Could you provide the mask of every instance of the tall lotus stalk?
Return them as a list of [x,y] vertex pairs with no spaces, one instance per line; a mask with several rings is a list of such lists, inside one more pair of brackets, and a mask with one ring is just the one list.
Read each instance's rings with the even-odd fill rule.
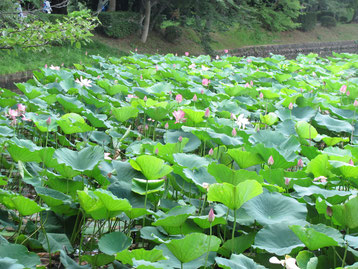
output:
[[212,234],[212,223],[215,219],[215,214],[212,208],[211,208],[208,215],[208,220],[210,224],[210,235],[209,239],[207,255],[206,256],[204,268],[208,267],[207,266],[207,262],[210,251],[211,238]]

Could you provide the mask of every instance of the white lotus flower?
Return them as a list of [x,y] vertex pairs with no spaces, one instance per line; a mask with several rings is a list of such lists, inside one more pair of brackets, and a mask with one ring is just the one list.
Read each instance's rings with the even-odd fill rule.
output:
[[237,118],[235,116],[236,122],[236,123],[238,126],[240,130],[242,126],[242,129],[245,129],[246,125],[251,123],[249,121],[247,118],[245,118],[244,114],[240,114]]
[[88,79],[84,78],[84,80],[81,75],[80,80],[78,79],[75,80],[76,83],[79,83],[83,88],[83,86],[87,87],[91,87],[92,81]]
[[275,264],[280,264],[286,268],[287,269],[300,269],[296,264],[296,259],[293,258],[288,255],[286,255],[284,260],[280,260],[276,257],[275,256],[270,258],[269,261],[270,263]]

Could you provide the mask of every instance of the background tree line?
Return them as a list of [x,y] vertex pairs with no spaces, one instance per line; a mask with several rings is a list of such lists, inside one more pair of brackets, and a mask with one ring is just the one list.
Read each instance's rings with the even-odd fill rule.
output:
[[[192,27],[198,34],[202,44],[208,53],[211,53],[209,33],[215,29],[224,31],[234,24],[238,24],[248,27],[261,27],[271,31],[277,32],[291,30],[299,28],[305,31],[311,30],[316,24],[317,20],[326,27],[334,26],[337,22],[350,23],[358,20],[358,0],[51,0],[51,5],[56,6],[65,1],[66,4],[52,9],[54,14],[66,14],[76,10],[89,9],[98,14],[102,25],[100,29],[109,36],[119,38],[127,36],[135,32],[140,32],[142,42],[146,42],[150,30],[162,31],[167,39],[174,42],[181,33],[180,27]],[[41,9],[43,0],[23,0],[22,5],[26,10]],[[13,0],[3,0],[0,6],[0,19],[4,20],[2,14]]]

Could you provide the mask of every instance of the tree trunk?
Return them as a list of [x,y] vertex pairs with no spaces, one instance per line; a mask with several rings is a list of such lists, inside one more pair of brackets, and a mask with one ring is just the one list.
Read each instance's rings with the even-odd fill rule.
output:
[[109,11],[116,11],[116,0],[109,0],[108,12]]
[[151,0],[146,0],[145,3],[145,17],[143,29],[142,33],[141,40],[143,43],[146,43],[149,31],[150,22],[151,8]]

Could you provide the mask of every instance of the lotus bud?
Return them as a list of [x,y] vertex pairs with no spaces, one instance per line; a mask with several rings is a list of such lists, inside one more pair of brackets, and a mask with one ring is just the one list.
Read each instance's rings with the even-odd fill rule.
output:
[[349,96],[350,96],[350,92],[351,91],[347,90],[346,95]]
[[216,55],[216,60],[219,60],[220,56],[219,58],[219,55]]
[[274,160],[272,155],[271,155],[268,160],[268,165],[270,166],[274,164]]
[[48,117],[47,121],[46,119],[46,124],[49,126],[51,123],[51,117]]
[[303,163],[302,159],[299,159],[297,165],[300,169],[301,168],[303,167]]
[[332,217],[333,213],[333,211],[331,207],[329,206],[327,206],[326,212],[329,217]]
[[265,98],[264,97],[264,96],[262,92],[260,92],[259,97],[261,99]]
[[145,101],[145,103],[148,99],[146,95],[143,99]]
[[253,81],[251,79],[250,84],[252,87],[253,85]]
[[143,75],[141,73],[140,77],[141,81],[143,79]]
[[203,182],[202,187],[207,190],[209,187],[209,183],[205,182]]
[[160,149],[156,148],[155,153],[155,155],[158,155],[159,150]]
[[346,85],[342,85],[339,91],[341,92],[339,93],[345,94],[347,89],[347,86]]
[[211,224],[215,219],[215,215],[213,209],[211,208],[208,215],[208,220]]
[[178,141],[181,143],[183,139],[183,137],[181,136],[179,136]]
[[145,125],[145,130],[148,130],[149,128],[148,124]]
[[288,107],[290,111],[291,110],[293,109],[293,103],[291,102]]
[[207,119],[210,115],[210,111],[208,107],[205,111],[205,116]]
[[356,100],[355,100],[353,105],[356,107],[358,106],[358,101]]
[[160,70],[159,69],[158,65],[155,66],[156,71]]
[[173,68],[176,68],[176,64],[173,64]]
[[48,68],[48,66],[49,65],[45,64],[44,68]]
[[234,138],[237,134],[237,132],[235,128],[234,127],[232,131],[232,135]]
[[201,93],[202,94],[204,94],[204,90],[202,88]]
[[185,52],[185,56],[189,57],[187,56],[189,56],[189,52]]
[[352,159],[350,159],[349,164],[349,165],[354,166],[354,163]]
[[229,51],[230,50],[226,49],[224,50],[225,54],[228,54]]
[[214,152],[212,148],[211,148],[208,153],[211,157],[212,156]]
[[168,122],[167,122],[164,127],[166,129],[170,128],[169,127],[169,126]]
[[176,98],[175,98],[178,103],[182,102],[183,98],[181,94],[176,95]]
[[288,186],[291,180],[291,178],[289,178],[285,177],[285,185]]
[[197,100],[197,96],[198,95],[194,94],[193,99],[194,102],[198,101]]

